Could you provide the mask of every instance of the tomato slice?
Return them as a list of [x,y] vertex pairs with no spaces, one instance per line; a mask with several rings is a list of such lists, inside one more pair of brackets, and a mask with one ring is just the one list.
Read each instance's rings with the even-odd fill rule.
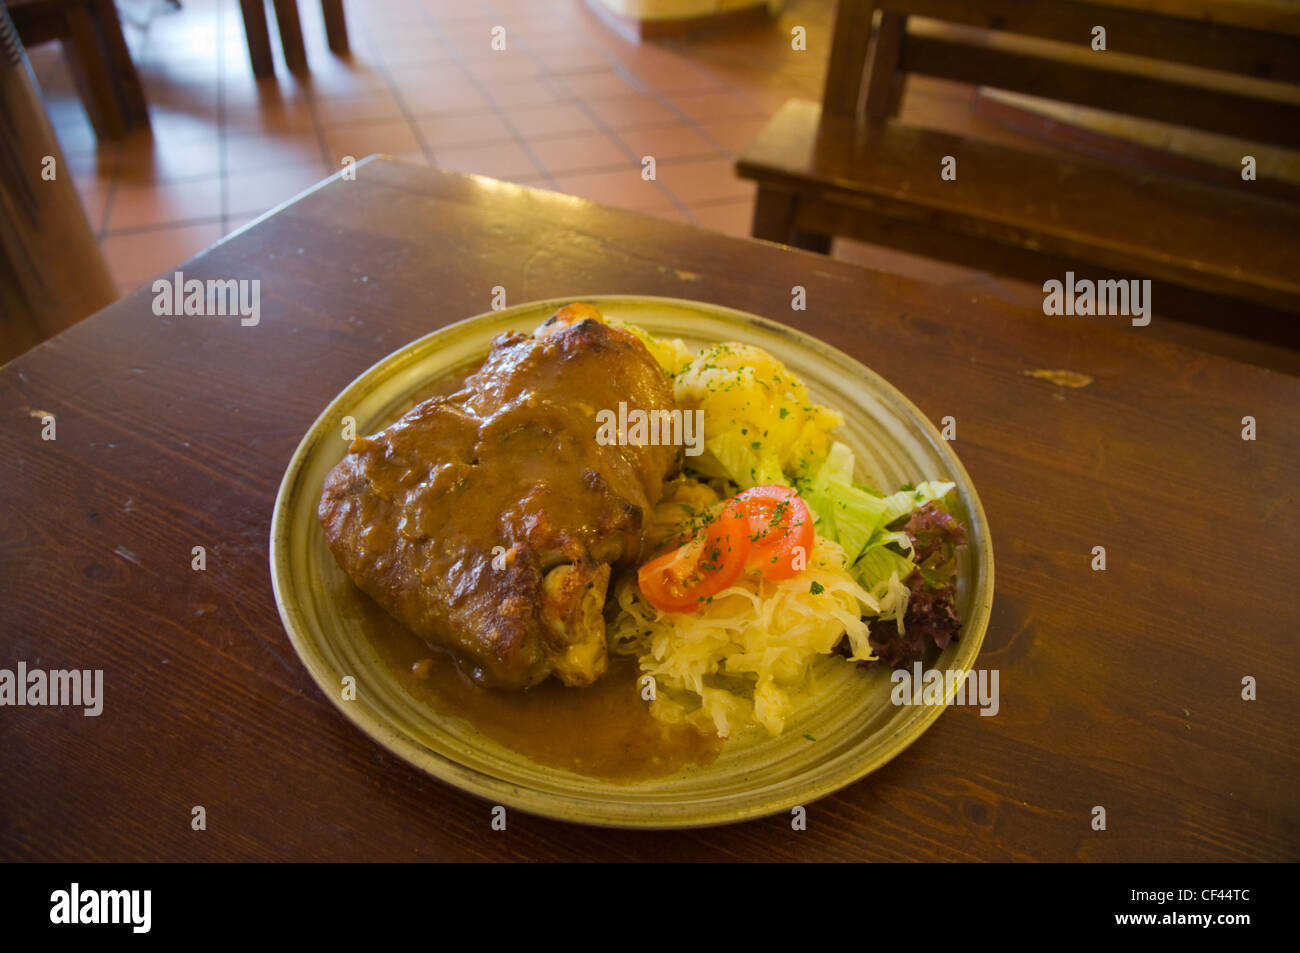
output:
[[642,593],[651,604],[662,612],[681,613],[697,610],[705,600],[732,585],[744,570],[750,546],[749,518],[733,499],[725,503],[719,512],[689,541],[643,565],[638,571],[638,582]]
[[793,488],[776,485],[753,487],[737,495],[734,500],[740,504],[748,520],[750,548],[746,568],[759,570],[769,579],[791,578],[805,567],[816,537],[812,517],[806,504]]

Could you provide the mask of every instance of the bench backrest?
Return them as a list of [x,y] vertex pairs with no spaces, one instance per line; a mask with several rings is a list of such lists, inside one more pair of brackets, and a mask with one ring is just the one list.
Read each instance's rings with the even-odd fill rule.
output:
[[[1300,147],[1300,5],[1283,0],[1070,0],[840,0],[824,101],[826,111],[881,118],[895,113],[901,77],[914,73],[1001,89],[1293,148]],[[1104,50],[1095,49],[1098,27],[1104,29]]]

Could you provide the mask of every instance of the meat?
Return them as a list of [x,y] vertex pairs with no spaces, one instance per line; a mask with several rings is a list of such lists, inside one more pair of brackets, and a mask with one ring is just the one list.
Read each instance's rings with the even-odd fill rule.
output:
[[327,542],[339,564],[363,591],[428,643],[452,650],[472,679],[488,687],[518,691],[554,675],[567,685],[588,685],[606,670],[607,656],[602,612],[612,569],[635,565],[642,555],[644,523],[680,462],[680,447],[616,445],[598,440],[597,412],[625,403],[648,412],[675,408],[670,381],[636,336],[605,323],[591,305],[569,305],[530,336],[515,332],[499,335],[483,365],[453,394],[427,399],[382,432],[354,439],[345,458],[327,475],[318,511]]

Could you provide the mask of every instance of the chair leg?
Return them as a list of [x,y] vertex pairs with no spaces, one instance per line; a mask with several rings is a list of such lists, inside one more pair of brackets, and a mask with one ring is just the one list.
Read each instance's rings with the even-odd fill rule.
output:
[[329,49],[337,55],[343,56],[349,54],[349,42],[342,0],[322,0],[322,6]]
[[272,0],[281,40],[281,44],[286,64],[291,72],[303,72],[307,70],[307,60],[296,0]]
[[97,32],[112,72],[114,88],[122,108],[125,127],[129,130],[148,127],[150,123],[148,108],[142,87],[123,34],[121,24],[113,0],[96,0],[94,10]]
[[251,65],[255,76],[260,78],[274,76],[274,67],[269,37],[269,33],[263,0],[240,0],[240,6],[244,24]]
[[98,138],[117,139],[125,135],[128,126],[120,102],[115,94],[111,72],[104,56],[95,22],[86,6],[73,5],[65,13],[65,24],[63,35],[69,69],[92,126]]

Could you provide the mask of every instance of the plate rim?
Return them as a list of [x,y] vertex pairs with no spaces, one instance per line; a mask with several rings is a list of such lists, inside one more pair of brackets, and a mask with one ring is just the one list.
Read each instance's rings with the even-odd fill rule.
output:
[[291,523],[290,502],[311,451],[320,441],[337,408],[372,376],[399,368],[433,339],[463,334],[483,321],[499,321],[510,315],[561,307],[571,302],[656,304],[699,311],[752,325],[785,338],[867,378],[918,422],[925,439],[951,469],[950,476],[963,488],[971,521],[982,527],[985,545],[981,553],[982,578],[973,581],[972,612],[962,639],[973,646],[966,671],[973,670],[988,627],[994,594],[994,553],[987,516],[969,473],[930,419],[902,391],[858,359],[804,331],[760,315],[708,301],[667,296],[616,293],[541,298],[480,313],[452,322],[410,341],[371,364],[339,391],[316,417],[292,453],[276,495],[269,534],[269,568],[278,614],[296,655],[323,694],[343,716],[379,745],[420,771],[469,794],[532,815],[572,823],[615,829],[685,829],[730,825],[776,814],[810,803],[857,782],[885,766],[924,734],[952,702],[953,694],[945,688],[944,705],[925,705],[905,738],[887,738],[880,754],[863,768],[834,773],[822,781],[801,786],[798,791],[749,804],[705,808],[704,812],[660,815],[644,818],[587,816],[581,809],[599,798],[537,791],[471,768],[413,741],[371,710],[343,700],[333,688],[337,676],[311,648],[284,596],[290,572],[287,526]]

